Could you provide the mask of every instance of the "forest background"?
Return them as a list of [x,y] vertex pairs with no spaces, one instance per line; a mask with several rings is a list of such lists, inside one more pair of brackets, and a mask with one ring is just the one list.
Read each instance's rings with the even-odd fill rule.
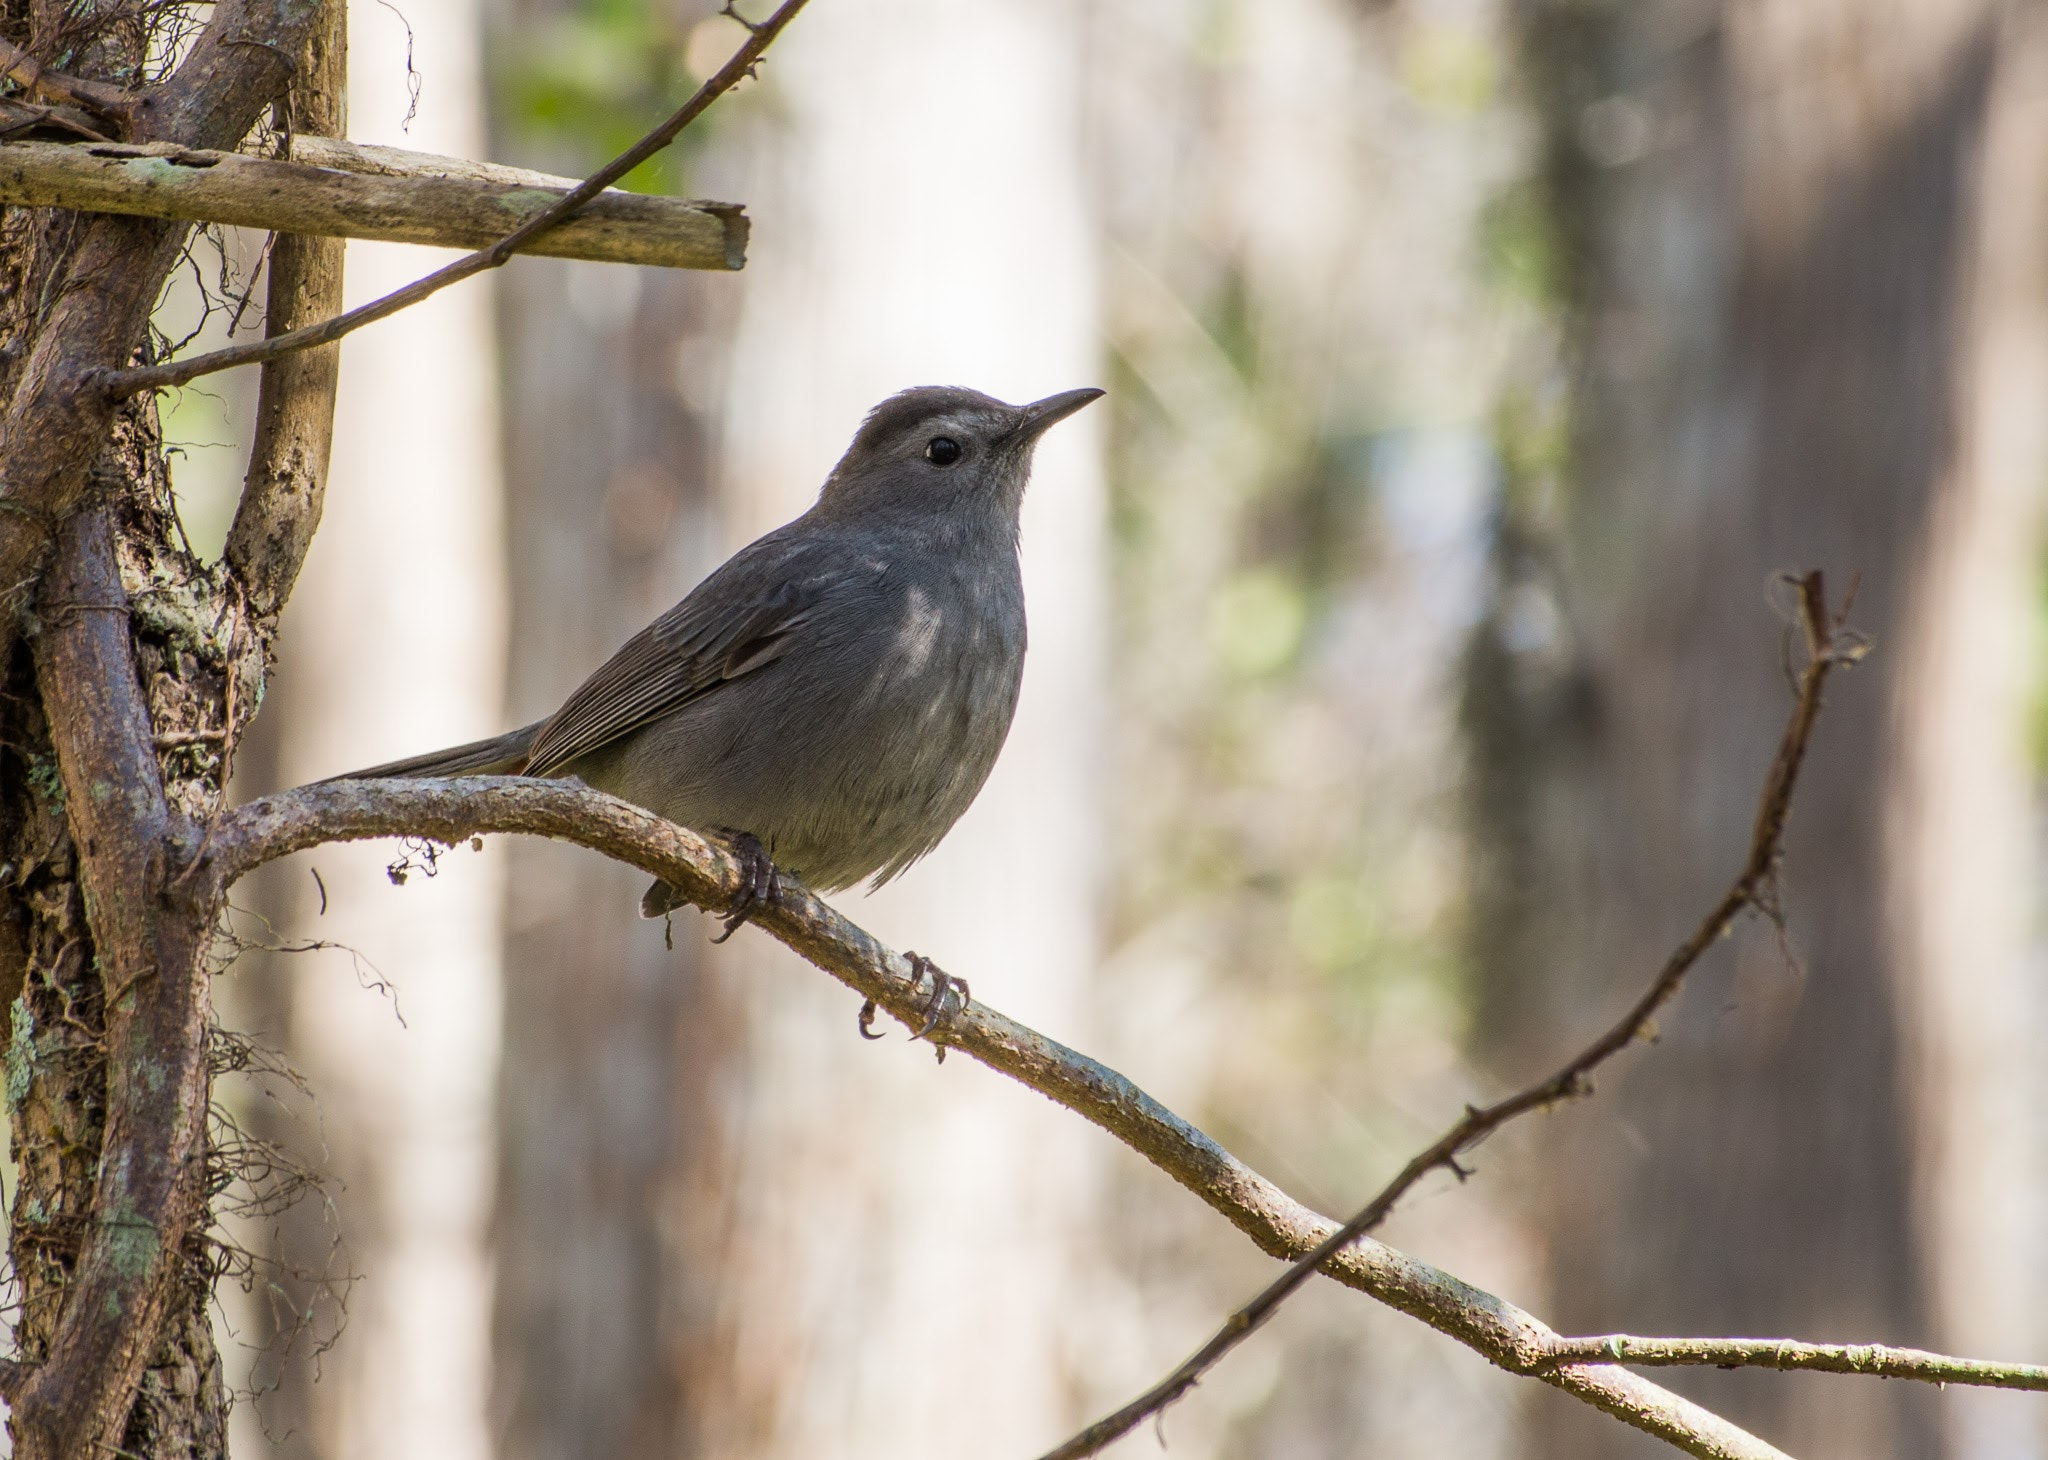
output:
[[[802,508],[867,405],[905,384],[957,381],[1016,400],[1101,383],[1111,397],[1046,442],[1024,528],[1033,656],[1016,734],[982,802],[927,865],[847,911],[889,941],[928,952],[1006,1010],[1123,1070],[1317,1208],[1348,1210],[1458,1109],[1552,1065],[1613,1015],[1737,862],[1787,697],[1779,568],[1862,575],[1856,616],[1877,652],[1837,685],[1794,820],[1783,890],[1794,961],[1767,926],[1745,926],[1599,1096],[1487,1144],[1471,1182],[1429,1185],[1385,1235],[1574,1332],[1768,1333],[2024,1358],[2044,1350],[2041,785],[2048,745],[2039,497],[2048,477],[2048,72],[2038,5],[1477,0],[820,0],[779,43],[769,67],[635,182],[747,203],[756,231],[744,274],[693,275],[525,258],[348,341],[326,522],[288,615],[272,697],[238,763],[243,796],[532,719],[734,546]],[[1032,1454],[1155,1378],[1268,1276],[1267,1261],[1129,1153],[977,1066],[853,1038],[851,1002],[754,934],[721,948],[634,919],[638,875],[568,848],[518,844],[391,885],[387,851],[328,848],[275,869],[239,900],[309,952],[245,954],[218,986],[222,1017],[281,1048],[309,1087],[234,1090],[245,1123],[333,1174],[326,1197],[238,1235],[301,1275],[231,1297],[221,1321],[241,1384],[236,1453],[300,1457]],[[688,0],[380,0],[351,8],[351,137],[581,174],[619,148],[728,51],[735,28]],[[1661,1453],[1647,1440],[1353,1296],[1312,1288],[1165,1421],[1181,1456],[1599,1456]],[[2048,1408],[2032,1397],[1803,1375],[1685,1372],[1668,1381],[1805,1458],[2048,1455]],[[254,379],[191,385],[166,404],[186,529],[217,549],[245,460]],[[221,278],[189,278],[168,307],[214,339],[258,252],[230,230]],[[351,303],[425,271],[425,250],[351,244]]]

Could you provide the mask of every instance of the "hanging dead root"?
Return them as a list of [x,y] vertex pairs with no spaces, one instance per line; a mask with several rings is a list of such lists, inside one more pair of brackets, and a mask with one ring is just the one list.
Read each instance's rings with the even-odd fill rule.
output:
[[[281,1442],[265,1412],[265,1399],[282,1387],[294,1366],[311,1366],[313,1374],[346,1328],[350,1295],[361,1274],[354,1269],[326,1175],[293,1145],[325,1154],[320,1103],[307,1081],[281,1054],[246,1034],[216,1027],[209,1049],[217,1088],[209,1119],[208,1196],[215,1223],[203,1238],[195,1275],[209,1284],[218,1332],[244,1352],[247,1380],[229,1389],[229,1402],[251,1405],[268,1440]],[[244,1328],[221,1298],[223,1283],[233,1284],[252,1299],[254,1325]],[[256,1134],[235,1106],[246,1101],[251,1116],[268,1116],[278,1135]]]

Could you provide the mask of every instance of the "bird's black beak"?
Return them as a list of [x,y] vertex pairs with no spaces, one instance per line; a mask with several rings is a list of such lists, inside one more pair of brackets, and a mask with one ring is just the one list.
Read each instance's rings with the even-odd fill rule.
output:
[[1029,441],[1057,422],[1073,414],[1106,393],[1100,388],[1081,388],[1053,395],[1022,407],[1019,421],[1010,434],[1014,441]]

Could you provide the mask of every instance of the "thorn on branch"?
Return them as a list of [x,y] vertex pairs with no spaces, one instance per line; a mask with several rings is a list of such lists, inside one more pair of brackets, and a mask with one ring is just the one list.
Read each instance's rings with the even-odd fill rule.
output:
[[[1858,569],[1853,571],[1839,612],[1833,621],[1834,631],[1840,634],[1844,629],[1860,588],[1862,571]],[[1863,637],[1858,633],[1857,638]]]

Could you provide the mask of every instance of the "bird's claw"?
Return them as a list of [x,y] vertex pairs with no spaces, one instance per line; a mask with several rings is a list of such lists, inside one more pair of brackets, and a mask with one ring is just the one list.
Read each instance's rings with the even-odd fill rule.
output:
[[911,967],[913,992],[920,988],[928,976],[932,981],[932,993],[923,1008],[925,1020],[912,1037],[916,1039],[927,1039],[943,1024],[950,1023],[956,1012],[965,1010],[971,1001],[971,991],[966,980],[948,974],[927,957],[908,951],[905,956]]
[[713,939],[713,943],[724,943],[744,924],[755,909],[776,904],[781,896],[779,874],[767,851],[753,835],[745,832],[727,832],[731,852],[740,868],[739,887],[726,913],[722,933]]
[[[914,952],[906,952],[905,957],[911,968],[910,991],[914,994],[930,979],[933,990],[922,1006],[923,1024],[911,1035],[914,1040],[928,1039],[971,1003],[971,991],[966,980],[947,974],[928,958]],[[870,998],[864,1001],[857,1019],[857,1031],[864,1039],[875,1040],[883,1037],[873,1027],[879,1011],[878,1001]],[[937,1040],[932,1040],[939,1062],[944,1061],[945,1045]]]

